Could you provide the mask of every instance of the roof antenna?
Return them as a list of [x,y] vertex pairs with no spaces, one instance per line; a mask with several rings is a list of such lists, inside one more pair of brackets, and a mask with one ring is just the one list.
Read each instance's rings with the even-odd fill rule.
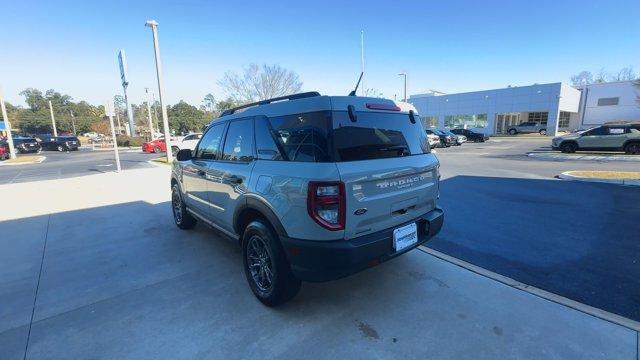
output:
[[349,93],[349,96],[356,96],[356,92],[362,79],[364,72],[361,72],[359,79],[354,90]]

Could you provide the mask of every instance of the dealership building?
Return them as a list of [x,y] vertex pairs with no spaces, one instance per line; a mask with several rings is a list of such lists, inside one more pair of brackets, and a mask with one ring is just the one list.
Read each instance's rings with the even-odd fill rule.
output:
[[640,121],[640,105],[637,101],[640,91],[640,83],[632,81],[624,81],[589,85],[579,88],[575,88],[563,83],[536,84],[532,85],[452,94],[447,94],[435,91],[410,96],[408,101],[414,105],[421,116],[426,127],[449,128],[466,128],[490,135],[507,133],[510,127],[525,122],[534,122],[546,125],[548,136],[561,132],[586,128],[612,121],[621,120]]

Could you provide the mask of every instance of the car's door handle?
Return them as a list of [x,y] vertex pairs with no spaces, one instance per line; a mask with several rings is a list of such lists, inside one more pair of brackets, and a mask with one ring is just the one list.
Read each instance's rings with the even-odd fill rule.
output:
[[232,175],[227,178],[230,183],[238,184],[242,183],[242,178],[239,177],[235,175]]

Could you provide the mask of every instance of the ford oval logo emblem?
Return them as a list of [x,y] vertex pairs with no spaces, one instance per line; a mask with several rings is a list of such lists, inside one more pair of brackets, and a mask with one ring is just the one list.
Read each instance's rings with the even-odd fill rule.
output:
[[367,209],[365,208],[360,208],[354,211],[354,215],[361,215],[367,212]]

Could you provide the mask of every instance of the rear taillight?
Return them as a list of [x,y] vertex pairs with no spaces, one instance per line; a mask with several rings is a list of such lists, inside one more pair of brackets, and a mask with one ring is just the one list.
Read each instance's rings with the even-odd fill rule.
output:
[[345,229],[345,188],[343,182],[309,182],[308,189],[307,208],[309,216],[317,223],[323,227],[333,231]]

